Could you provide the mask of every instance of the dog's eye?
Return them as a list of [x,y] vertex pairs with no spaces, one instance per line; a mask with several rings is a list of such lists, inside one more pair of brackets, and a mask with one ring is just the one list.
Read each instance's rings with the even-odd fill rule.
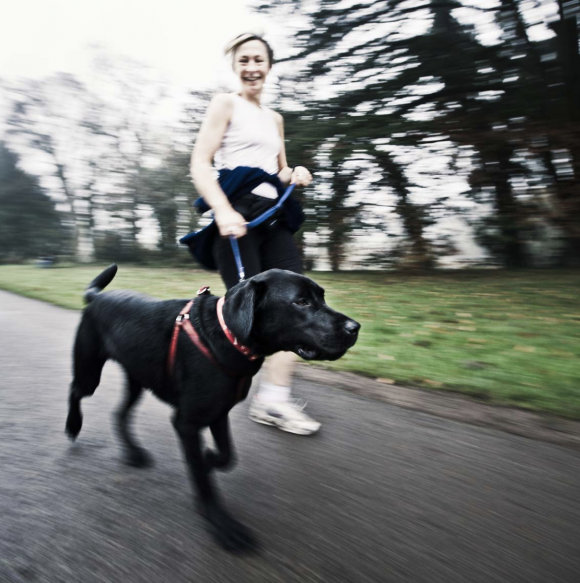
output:
[[304,298],[302,298],[292,303],[302,308],[311,306],[310,305],[310,302],[306,299]]

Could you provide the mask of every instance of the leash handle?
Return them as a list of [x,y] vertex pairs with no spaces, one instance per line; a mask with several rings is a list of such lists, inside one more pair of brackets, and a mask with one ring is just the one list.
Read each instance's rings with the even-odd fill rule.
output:
[[[251,221],[246,224],[247,228],[254,228],[269,218],[279,209],[295,188],[296,184],[290,184],[278,202],[269,209]],[[238,271],[239,279],[239,283],[245,279],[245,273],[240,254],[239,247],[237,240],[232,234],[229,238]]]

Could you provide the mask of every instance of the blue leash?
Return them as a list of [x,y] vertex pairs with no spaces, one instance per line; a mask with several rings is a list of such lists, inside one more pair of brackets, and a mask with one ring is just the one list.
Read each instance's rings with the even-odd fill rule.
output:
[[[295,184],[290,184],[282,196],[275,205],[251,221],[246,224],[247,228],[254,228],[269,218],[279,209],[295,188]],[[245,273],[241,258],[237,239],[231,234],[229,238],[237,266],[240,282],[245,279]]]

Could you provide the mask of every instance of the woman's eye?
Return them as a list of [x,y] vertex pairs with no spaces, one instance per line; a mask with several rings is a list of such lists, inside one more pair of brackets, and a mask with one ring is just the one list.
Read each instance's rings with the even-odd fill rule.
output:
[[293,303],[300,307],[308,307],[310,306],[310,302],[306,299],[302,298]]

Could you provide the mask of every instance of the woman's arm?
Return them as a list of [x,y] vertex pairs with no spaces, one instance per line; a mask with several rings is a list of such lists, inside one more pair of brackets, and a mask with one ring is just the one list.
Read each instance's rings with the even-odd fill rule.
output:
[[201,127],[192,153],[190,169],[194,184],[203,199],[214,210],[214,217],[221,236],[233,235],[237,238],[246,235],[246,222],[243,216],[233,209],[226,196],[215,179],[215,172],[212,165],[214,156],[219,148],[232,115],[233,105],[231,96],[226,94],[219,94],[212,99]]
[[276,112],[274,112],[282,143],[280,152],[278,156],[278,164],[280,169],[278,175],[279,178],[283,184],[287,185],[290,183],[294,183],[298,186],[308,186],[312,180],[312,176],[306,168],[301,166],[296,166],[293,171],[288,165],[285,152],[284,133],[284,123],[282,115]]
[[284,123],[282,115],[276,112],[273,112],[277,124],[281,139],[281,149],[278,158],[278,164],[279,168],[278,177],[284,185],[288,185],[290,182],[292,173],[292,169],[288,167],[285,150],[284,135]]

